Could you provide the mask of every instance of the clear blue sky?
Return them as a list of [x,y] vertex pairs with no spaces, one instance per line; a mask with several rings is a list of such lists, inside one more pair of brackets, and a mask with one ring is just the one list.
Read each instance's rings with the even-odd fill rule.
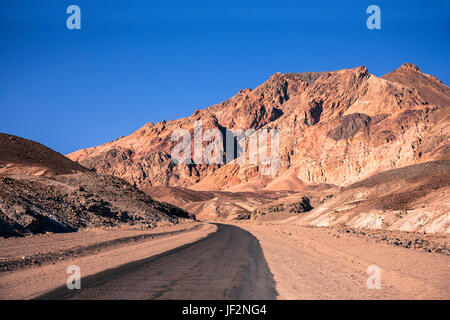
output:
[[[276,72],[295,72],[333,70],[365,65],[371,73],[380,76],[398,67],[404,62],[416,63],[424,72],[435,75],[448,85],[450,81],[449,59],[450,47],[450,1],[281,1],[210,0],[194,1],[46,0],[37,1],[0,0],[0,131],[36,140],[62,153],[100,144],[130,133],[150,121],[154,122],[188,116],[197,108],[203,108],[229,98],[242,88],[254,88]],[[66,29],[66,8],[73,3],[81,7],[82,30]],[[381,7],[381,30],[367,30],[366,25],[366,9],[372,3]]]

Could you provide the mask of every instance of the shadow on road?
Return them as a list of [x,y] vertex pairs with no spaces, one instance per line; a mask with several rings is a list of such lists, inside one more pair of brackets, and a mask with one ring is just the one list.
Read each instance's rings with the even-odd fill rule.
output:
[[203,299],[247,299],[270,300],[278,297],[273,276],[270,271],[259,242],[251,233],[236,226],[217,223],[218,231],[205,238],[146,259],[133,262],[86,277],[82,277],[80,290],[75,289],[69,290],[65,285],[36,298],[45,300],[54,299]]

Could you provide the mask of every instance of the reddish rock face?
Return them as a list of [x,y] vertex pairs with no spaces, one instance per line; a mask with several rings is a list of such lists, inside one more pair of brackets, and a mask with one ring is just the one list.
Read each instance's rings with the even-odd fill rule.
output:
[[444,85],[440,80],[433,76],[422,73],[417,65],[406,63],[399,68],[381,77],[384,79],[402,84],[409,87],[412,87],[418,90],[420,94],[425,100],[431,104],[444,105],[450,105],[450,88]]
[[[196,110],[191,117],[154,124],[150,123],[130,135],[97,147],[81,150],[67,156],[88,168],[120,177],[144,190],[152,186],[181,186],[199,190],[239,190],[240,186],[272,190],[295,189],[303,184],[318,184],[323,183],[344,186],[382,171],[428,161],[449,159],[449,129],[450,89],[435,77],[422,73],[416,65],[405,64],[398,69],[379,78],[369,73],[365,66],[330,72],[275,74],[257,88],[240,90],[235,96],[221,103],[202,110]],[[274,177],[260,177],[261,166],[231,163],[223,165],[174,165],[170,156],[174,143],[171,139],[172,132],[181,127],[193,133],[195,121],[201,121],[204,129],[215,128],[223,132],[227,129],[266,129],[277,128],[280,132],[280,168]]]

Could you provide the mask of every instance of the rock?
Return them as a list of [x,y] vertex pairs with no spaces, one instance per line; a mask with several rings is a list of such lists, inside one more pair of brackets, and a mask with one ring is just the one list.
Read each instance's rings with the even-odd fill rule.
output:
[[[170,156],[174,143],[170,138],[174,129],[185,128],[191,132],[195,121],[202,121],[203,129],[244,129],[280,128],[280,164],[278,176],[295,168],[300,172],[297,178],[306,183],[345,185],[369,176],[375,170],[386,170],[423,162],[423,159],[441,159],[447,138],[440,128],[446,127],[447,118],[440,116],[450,104],[450,90],[439,80],[424,74],[415,66],[406,64],[381,78],[371,75],[365,67],[359,67],[331,72],[275,74],[254,90],[243,90],[226,101],[202,110],[196,110],[191,117],[148,125],[131,134],[104,145],[78,151],[68,155],[72,159],[100,173],[113,174],[126,180],[143,190],[156,186],[187,187],[198,185],[202,190],[223,189],[246,183],[259,176],[259,165],[251,173],[245,172],[232,163],[224,165],[174,165]],[[428,125],[431,118],[436,119],[436,125]],[[404,149],[405,145],[414,146],[411,150]],[[426,108],[431,103],[436,107]]]

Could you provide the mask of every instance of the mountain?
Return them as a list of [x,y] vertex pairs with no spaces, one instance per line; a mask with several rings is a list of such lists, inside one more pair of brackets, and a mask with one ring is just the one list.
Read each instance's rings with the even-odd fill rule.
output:
[[60,174],[68,174],[80,172],[88,172],[89,170],[72,161],[63,155],[43,145],[33,141],[16,136],[0,133],[0,174],[23,174],[45,176],[52,176]]
[[[283,115],[268,125],[281,130],[280,145],[280,168],[276,177],[263,185],[265,189],[274,179],[283,186],[283,181],[297,179],[307,184],[317,184],[321,183],[344,186],[381,171],[387,170],[417,163],[448,158],[449,145],[448,141],[449,105],[434,105],[427,102],[415,88],[382,79],[369,74],[364,67],[328,73],[319,77],[303,91],[289,99],[283,106]],[[216,170],[192,188],[204,190],[212,187],[222,189],[260,179],[258,166],[229,164]],[[297,182],[295,190],[299,188]]]
[[448,87],[435,77],[421,72],[418,66],[409,63],[405,63],[399,68],[382,76],[381,78],[391,81],[399,83],[403,85],[417,89],[422,97],[431,104],[444,105],[450,105],[450,88]]
[[[108,173],[134,183],[143,190],[153,186],[187,187],[196,190],[242,190],[240,186],[251,186],[254,190],[279,189],[298,190],[302,184],[311,185],[325,184],[344,186],[382,171],[424,162],[445,159],[449,157],[448,130],[450,99],[449,88],[436,78],[424,74],[411,64],[405,64],[399,69],[380,78],[370,74],[365,66],[329,72],[275,74],[257,88],[240,90],[235,96],[223,102],[202,110],[197,110],[189,117],[155,124],[149,123],[132,134],[96,147],[80,150],[67,156],[73,160],[99,173]],[[257,164],[238,164],[234,162],[222,165],[188,164],[174,165],[170,153],[175,144],[170,138],[174,129],[185,128],[193,135],[195,121],[201,121],[204,129],[215,128],[223,132],[227,129],[270,129],[277,128],[280,132],[280,167],[275,177],[260,175],[261,166]]]
[[22,236],[33,233],[56,232],[68,232],[75,231],[81,228],[115,226],[127,226],[132,225],[146,228],[153,227],[163,224],[172,224],[177,222],[179,218],[189,218],[189,214],[181,209],[165,203],[158,202],[135,187],[121,179],[116,177],[94,173],[60,154],[36,142],[14,136],[0,133],[0,236],[4,237],[17,236]]

